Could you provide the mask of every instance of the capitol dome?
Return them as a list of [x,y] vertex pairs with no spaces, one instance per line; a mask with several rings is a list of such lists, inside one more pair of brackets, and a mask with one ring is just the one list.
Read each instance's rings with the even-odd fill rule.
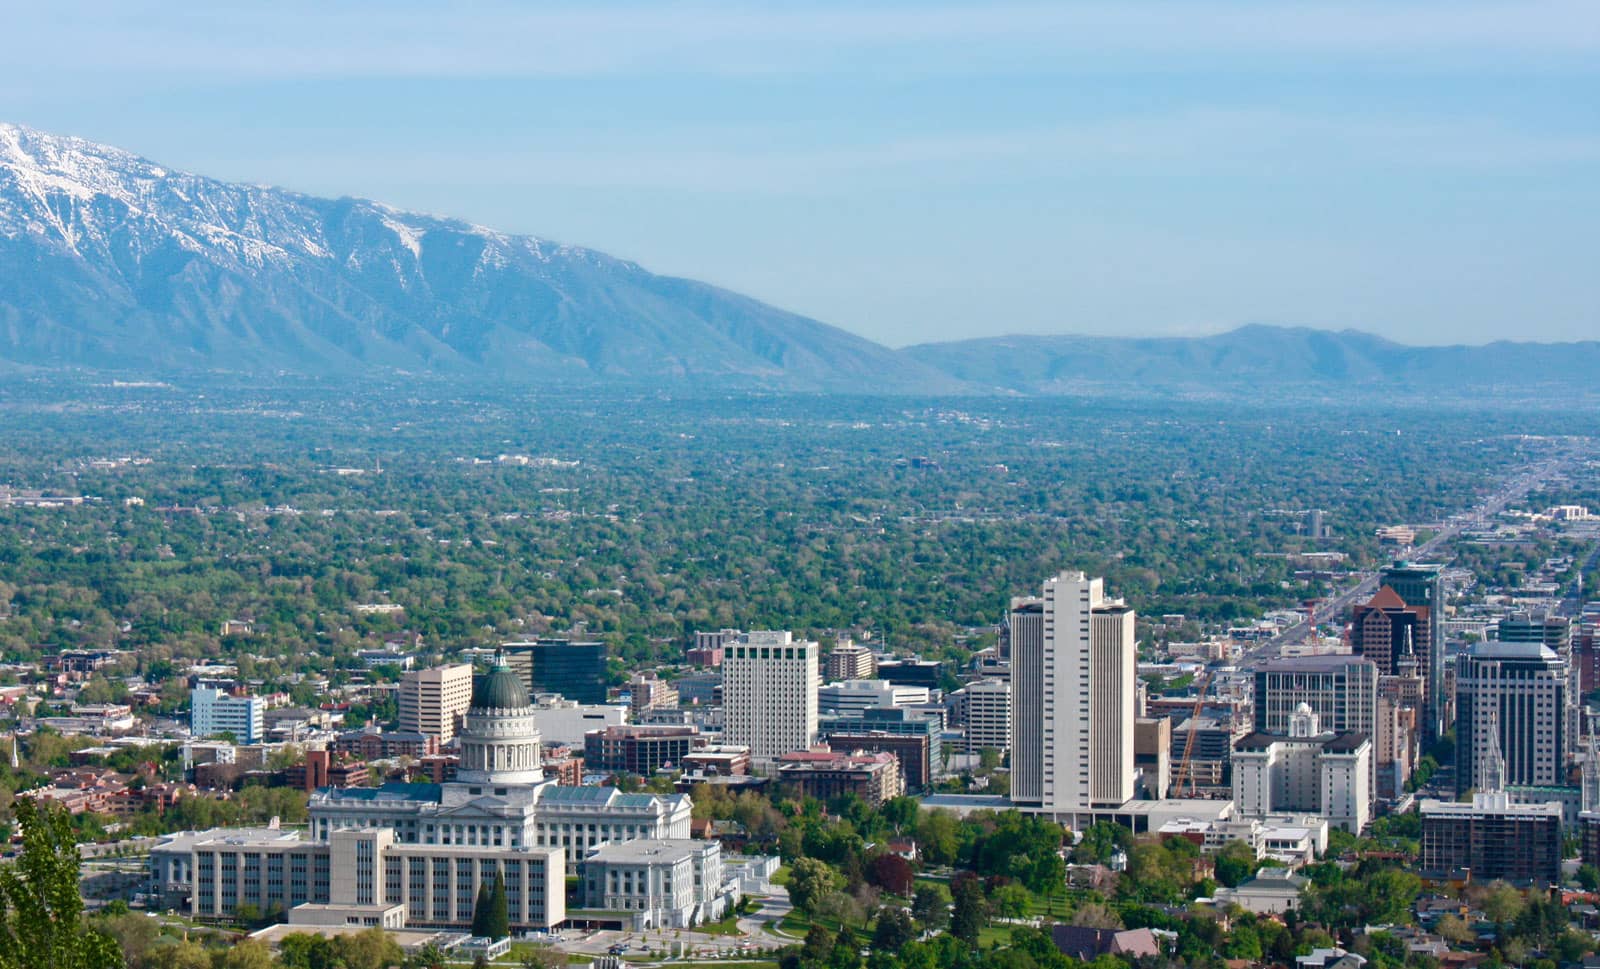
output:
[[497,656],[490,672],[475,677],[470,704],[459,735],[459,762],[456,780],[466,783],[504,785],[535,785],[543,782],[540,735],[527,688],[520,676],[509,668],[502,657]]
[[475,677],[471,701],[471,708],[490,710],[519,710],[531,705],[528,692],[520,677],[507,666],[502,659],[497,657],[496,664],[489,673]]

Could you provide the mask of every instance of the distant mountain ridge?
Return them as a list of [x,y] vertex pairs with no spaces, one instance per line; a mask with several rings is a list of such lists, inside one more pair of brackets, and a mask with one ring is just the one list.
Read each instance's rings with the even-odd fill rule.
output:
[[1212,336],[1131,338],[1090,336],[1009,336],[917,345],[903,349],[903,354],[969,384],[1028,394],[1083,393],[1141,387],[1163,390],[1212,391],[1226,395],[1293,386],[1317,391],[1344,388],[1386,389],[1401,394],[1448,392],[1469,395],[1480,390],[1506,394],[1571,391],[1593,396],[1600,367],[1600,341],[1554,344],[1499,342],[1483,346],[1422,347],[1399,344],[1362,331],[1250,325]]
[[0,368],[78,368],[144,375],[191,371],[326,376],[422,373],[525,382],[619,380],[863,393],[1178,394],[1257,395],[1264,389],[1377,388],[1411,394],[1474,394],[1486,389],[1594,396],[1600,342],[1411,348],[1362,332],[1255,326],[1198,338],[1012,336],[920,345],[896,351],[834,327],[704,283],[656,274],[600,252],[349,198],[326,199],[269,187],[234,184],[176,171],[120,149],[0,123]]
[[632,378],[721,378],[801,388],[944,386],[947,378],[866,339],[707,284],[660,275],[602,253],[348,198],[324,199],[272,188],[232,184],[172,170],[116,148],[0,123],[0,360],[30,366],[157,370],[296,371],[337,374],[379,368],[536,380],[565,376]]

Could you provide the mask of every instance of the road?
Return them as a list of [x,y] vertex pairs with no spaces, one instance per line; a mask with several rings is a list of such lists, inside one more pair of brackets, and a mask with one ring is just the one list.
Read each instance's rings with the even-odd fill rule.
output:
[[[1586,559],[1575,563],[1574,570],[1579,578],[1573,585],[1571,595],[1563,598],[1559,611],[1561,615],[1570,618],[1578,616],[1581,612],[1584,601],[1581,583],[1581,577],[1595,570],[1600,563],[1600,541],[1596,541],[1592,546]],[[1592,596],[1597,590],[1591,588],[1585,591]]]
[[[1469,511],[1449,518],[1442,528],[1421,545],[1413,548],[1408,558],[1417,562],[1428,562],[1470,524],[1498,513],[1512,503],[1522,498],[1558,470],[1576,459],[1576,455],[1569,454],[1546,460],[1525,469]],[[1355,584],[1318,603],[1316,616],[1343,621],[1352,605],[1368,598],[1377,590],[1378,573],[1367,573]],[[1284,647],[1302,642],[1314,628],[1309,619],[1302,619],[1270,640],[1247,651],[1237,661],[1242,668],[1248,668],[1277,657]]]

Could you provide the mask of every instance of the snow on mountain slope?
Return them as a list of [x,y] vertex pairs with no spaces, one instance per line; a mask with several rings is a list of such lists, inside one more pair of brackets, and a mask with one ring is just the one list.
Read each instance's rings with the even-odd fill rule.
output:
[[929,388],[952,385],[933,370],[851,334],[705,284],[657,275],[599,252],[397,209],[357,198],[324,199],[268,187],[233,184],[173,170],[114,147],[0,123],[0,359],[33,366],[70,365],[124,369],[203,368],[340,372],[371,366],[539,379],[550,374],[618,376],[645,379],[719,375],[796,387]]

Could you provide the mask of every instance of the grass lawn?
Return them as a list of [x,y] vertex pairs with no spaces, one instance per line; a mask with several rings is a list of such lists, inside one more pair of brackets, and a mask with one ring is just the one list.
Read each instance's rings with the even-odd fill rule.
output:
[[[832,919],[810,919],[796,912],[792,912],[782,920],[781,927],[784,932],[798,940],[803,940],[813,926],[818,925],[824,928],[832,935],[837,935],[840,929],[840,922]],[[852,926],[851,933],[859,945],[864,946],[871,940],[871,933],[868,928]]]
[[[514,942],[507,955],[495,960],[496,964],[520,965],[524,957],[535,950],[550,948],[546,946],[525,942]],[[587,965],[593,961],[593,957],[587,954],[567,953],[566,960],[568,964],[578,964]]]
[[742,934],[737,925],[739,916],[731,915],[719,921],[704,923],[694,928],[693,931],[717,935],[733,936]]
[[1068,917],[1072,910],[1072,904],[1067,892],[1063,891],[1050,898],[1032,896],[1027,913],[1027,917],[1038,917],[1062,919]]
[[786,865],[780,865],[773,875],[770,879],[771,883],[776,885],[785,886],[789,885],[790,875],[790,868]]

